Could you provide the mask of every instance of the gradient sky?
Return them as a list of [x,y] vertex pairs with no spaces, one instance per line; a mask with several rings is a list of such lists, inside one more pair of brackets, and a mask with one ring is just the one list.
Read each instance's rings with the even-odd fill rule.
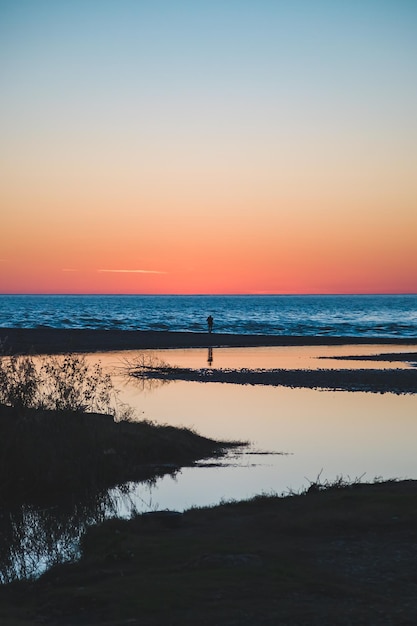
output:
[[0,193],[1,215],[0,293],[417,293],[417,1],[407,0],[0,0]]

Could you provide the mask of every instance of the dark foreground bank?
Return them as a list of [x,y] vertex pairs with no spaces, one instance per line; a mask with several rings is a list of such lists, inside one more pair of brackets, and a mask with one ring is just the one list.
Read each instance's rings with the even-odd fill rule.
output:
[[238,444],[215,441],[197,434],[188,429],[156,424],[145,421],[114,421],[113,416],[73,411],[57,411],[16,408],[0,405],[0,499],[4,507],[17,502],[42,502],[49,505],[68,496],[107,489],[128,481],[144,480],[168,473],[172,473],[201,459],[223,455],[226,449]]
[[287,497],[259,497],[249,502],[233,503],[209,509],[195,509],[176,516],[167,514],[139,516],[131,521],[114,520],[89,529],[83,540],[81,561],[70,565],[59,566],[34,583],[17,583],[0,588],[0,622],[12,626],[35,624],[135,625],[210,626],[251,625],[384,625],[417,623],[417,481],[404,481],[368,485],[338,486],[323,490],[314,483],[307,494]]
[[417,338],[379,338],[357,337],[315,336],[250,335],[180,332],[150,331],[129,331],[85,329],[23,328],[0,328],[0,340],[4,352],[17,354],[57,354],[73,352],[87,352],[121,350],[219,347],[303,346],[324,345],[417,345]]

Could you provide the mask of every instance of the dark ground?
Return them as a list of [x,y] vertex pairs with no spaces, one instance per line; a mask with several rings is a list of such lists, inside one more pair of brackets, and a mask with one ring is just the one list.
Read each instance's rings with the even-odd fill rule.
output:
[[417,338],[398,339],[385,339],[356,337],[300,336],[236,335],[232,334],[150,331],[132,331],[40,328],[33,329],[15,328],[0,328],[0,340],[6,353],[55,354],[59,353],[121,350],[185,348],[200,347],[247,347],[270,346],[311,345],[362,345],[366,344],[417,345]]
[[191,510],[169,522],[151,516],[139,517],[130,521],[110,521],[89,530],[84,540],[82,561],[72,565],[59,566],[34,583],[19,583],[0,588],[0,623],[5,626],[25,626],[37,624],[105,626],[128,625],[153,626],[312,625],[413,625],[417,623],[417,481],[404,481],[317,490],[313,487],[310,494],[283,498],[261,497],[249,502],[233,503],[210,509]]
[[[281,369],[259,370],[224,370],[207,368],[199,369],[169,367],[141,368],[136,372],[132,369],[130,375],[141,379],[162,380],[166,381],[178,380],[208,383],[212,382],[248,385],[265,385],[350,391],[364,391],[378,393],[412,394],[417,393],[417,368],[401,369],[339,369],[297,370]],[[417,360],[417,354],[413,357]]]
[[175,471],[184,466],[192,466],[197,460],[221,456],[227,449],[241,444],[230,442],[220,442],[201,436],[189,429],[155,424],[145,421],[125,421],[115,422],[112,415],[64,411],[49,411],[8,407],[0,404],[0,503],[5,513],[10,503],[23,502],[45,503],[51,505],[60,493],[76,493],[84,490],[107,489],[128,481],[150,479],[158,475]]

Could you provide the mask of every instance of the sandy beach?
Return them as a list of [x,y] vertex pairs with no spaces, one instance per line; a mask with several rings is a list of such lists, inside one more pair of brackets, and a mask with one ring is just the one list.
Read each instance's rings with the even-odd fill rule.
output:
[[222,347],[304,346],[359,345],[417,345],[417,338],[384,338],[362,337],[308,336],[256,335],[154,331],[137,331],[82,329],[60,329],[44,328],[0,328],[0,341],[5,354],[56,354],[72,352],[98,352],[121,350]]

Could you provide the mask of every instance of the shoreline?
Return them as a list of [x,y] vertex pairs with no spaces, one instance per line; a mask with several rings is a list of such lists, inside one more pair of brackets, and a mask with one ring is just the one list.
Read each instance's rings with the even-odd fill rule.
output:
[[4,354],[58,354],[75,352],[79,353],[150,349],[176,349],[218,347],[237,347],[304,346],[376,345],[417,345],[417,338],[404,338],[337,336],[254,335],[157,331],[141,331],[90,329],[23,328],[0,328],[0,345]]
[[409,480],[349,484],[341,480],[326,488],[315,482],[302,494],[262,495],[250,500],[224,503],[214,507],[189,509],[183,513],[167,511],[136,516],[128,520],[111,520],[89,528],[82,541],[81,558],[76,562],[58,565],[36,580],[0,586],[0,621],[13,626],[31,626],[35,623],[80,624],[116,626],[123,624],[202,626],[240,624],[284,624],[318,626],[325,624],[372,624],[380,626],[416,623],[415,577],[417,502],[417,481]]
[[[58,506],[60,502],[68,501],[68,495],[85,503],[98,501],[103,493],[126,483],[154,480],[166,474],[174,475],[184,467],[191,467],[205,459],[220,459],[229,450],[246,444],[242,441],[227,441],[206,437],[186,428],[148,422],[144,420],[115,419],[114,414],[94,412],[87,409],[31,408],[0,404],[0,457],[5,469],[0,487],[0,498],[6,510],[14,506],[29,505],[48,507]],[[3,562],[0,554],[0,575]],[[3,527],[0,519],[0,534]]]

